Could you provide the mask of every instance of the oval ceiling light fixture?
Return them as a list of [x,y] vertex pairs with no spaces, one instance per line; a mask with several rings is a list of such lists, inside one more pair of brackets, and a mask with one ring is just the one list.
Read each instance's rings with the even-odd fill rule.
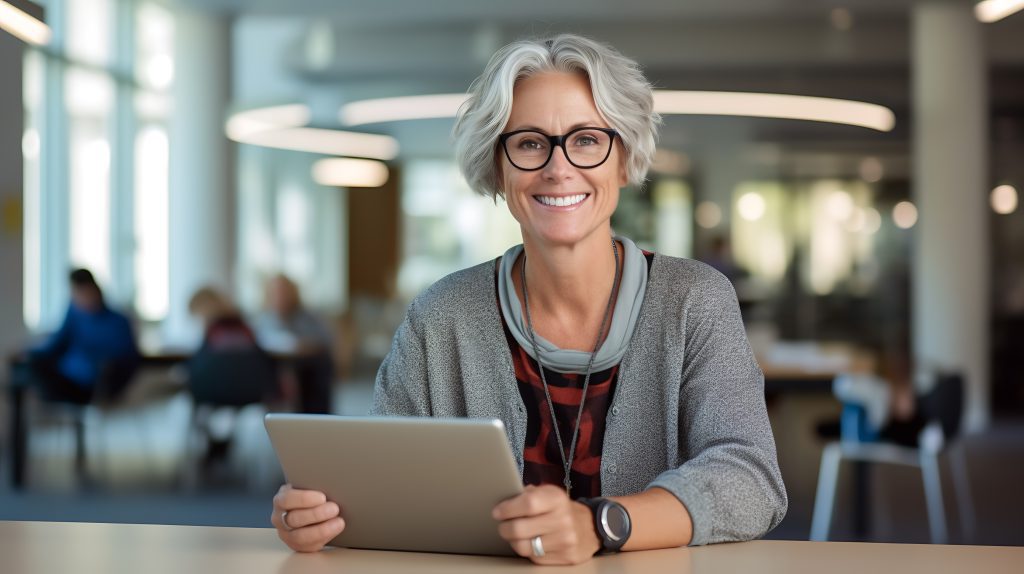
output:
[[50,27],[43,21],[43,8],[32,2],[24,0],[0,0],[0,27],[16,37],[30,44],[37,45],[47,45],[50,41],[52,34]]
[[892,130],[895,124],[895,114],[884,106],[856,101],[817,97],[780,94],[732,92],[654,90],[654,109],[661,114],[711,115],[742,116],[813,121],[858,126],[885,132]]
[[459,109],[468,98],[468,94],[434,94],[414,96],[385,98],[357,101],[346,104],[340,109],[339,116],[342,123],[349,126],[396,121],[455,117]]
[[287,104],[238,112],[230,116],[225,125],[226,136],[233,141],[264,147],[333,155],[363,157],[384,160],[395,159],[399,149],[397,140],[390,136],[339,130],[305,127],[312,117],[309,107],[304,104]]
[[349,158],[327,158],[316,161],[312,167],[312,177],[317,184],[325,186],[338,187],[379,187],[388,181],[389,171],[386,165],[380,161]]
[[1024,9],[1024,0],[985,0],[975,5],[974,9],[976,18],[983,23],[993,23],[1003,19],[1023,9]]
[[[895,125],[895,114],[889,109],[880,105],[856,101],[796,95],[730,92],[654,90],[654,109],[663,115],[716,115],[804,120],[857,126],[889,132]],[[338,114],[342,122],[349,126],[373,123],[451,117],[455,117],[460,107],[468,99],[468,94],[437,94],[428,95],[362,100],[344,105]]]
[[305,126],[310,121],[311,113],[309,107],[304,104],[288,104],[242,111],[231,115],[226,123],[226,135],[234,141],[244,142],[245,139],[262,132]]

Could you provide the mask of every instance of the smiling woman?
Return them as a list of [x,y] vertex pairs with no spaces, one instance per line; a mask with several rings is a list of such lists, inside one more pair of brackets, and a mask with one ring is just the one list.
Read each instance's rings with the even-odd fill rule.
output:
[[[787,505],[764,401],[763,378],[746,338],[730,281],[704,264],[642,251],[627,237],[613,237],[610,222],[624,186],[642,184],[655,151],[657,117],[651,90],[636,64],[611,48],[579,36],[561,35],[546,41],[516,41],[495,54],[461,110],[454,132],[458,161],[469,186],[486,197],[503,197],[524,238],[497,260],[451,274],[414,299],[377,376],[373,412],[378,415],[495,418],[503,420],[526,490],[494,507],[496,529],[518,554],[540,564],[581,563],[595,554],[758,538],[781,521]],[[318,493],[285,486],[276,498],[272,520],[284,542],[298,551],[318,550],[346,527],[337,506]]]

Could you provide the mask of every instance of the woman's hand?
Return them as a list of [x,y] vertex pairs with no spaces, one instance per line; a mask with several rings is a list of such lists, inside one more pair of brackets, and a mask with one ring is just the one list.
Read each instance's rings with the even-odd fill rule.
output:
[[344,530],[345,522],[340,516],[340,509],[336,503],[327,501],[325,494],[318,491],[293,489],[290,484],[284,484],[273,498],[273,512],[270,520],[277,530],[279,538],[293,550],[301,552],[317,552]]
[[[592,511],[584,505],[571,500],[563,488],[552,485],[535,486],[529,485],[522,494],[502,502],[495,507],[492,514],[495,519],[500,521],[499,534],[508,541],[516,553],[538,564],[555,565],[577,564],[588,561],[600,548],[600,542],[595,530]],[[534,555],[533,540],[538,535],[545,555],[539,557]]]

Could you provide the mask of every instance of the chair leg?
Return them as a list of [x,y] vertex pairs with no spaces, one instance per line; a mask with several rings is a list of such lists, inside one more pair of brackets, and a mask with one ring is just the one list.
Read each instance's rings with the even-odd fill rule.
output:
[[948,450],[950,457],[951,467],[961,523],[961,533],[963,537],[963,542],[972,543],[975,537],[976,517],[971,493],[966,455],[966,449],[965,444],[961,441]]
[[920,458],[932,544],[948,544],[948,536],[937,454],[922,451]]
[[811,528],[810,541],[824,541],[828,540],[834,505],[835,494],[838,481],[838,473],[842,456],[841,445],[837,443],[830,443],[824,447],[822,454]]
[[85,414],[84,410],[77,413],[74,417],[75,455],[75,472],[80,484],[86,482],[87,469],[86,465],[87,461],[86,456],[86,441],[85,433],[86,429],[85,420]]

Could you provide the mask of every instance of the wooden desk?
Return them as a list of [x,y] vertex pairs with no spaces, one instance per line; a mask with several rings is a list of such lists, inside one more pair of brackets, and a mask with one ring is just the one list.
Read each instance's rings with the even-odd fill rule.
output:
[[783,573],[873,574],[887,572],[967,573],[976,574],[1019,573],[1024,563],[1024,547],[947,546],[763,541],[692,548],[627,553],[597,558],[577,567],[535,567],[525,559],[337,549],[314,554],[296,554],[287,549],[271,529],[220,528],[177,526],[18,522],[0,522],[0,553],[3,571],[22,574],[61,573],[89,574],[213,572],[219,574],[235,572],[289,574],[376,572],[458,574],[529,572],[644,574],[661,573],[693,574],[747,572],[760,574]]

